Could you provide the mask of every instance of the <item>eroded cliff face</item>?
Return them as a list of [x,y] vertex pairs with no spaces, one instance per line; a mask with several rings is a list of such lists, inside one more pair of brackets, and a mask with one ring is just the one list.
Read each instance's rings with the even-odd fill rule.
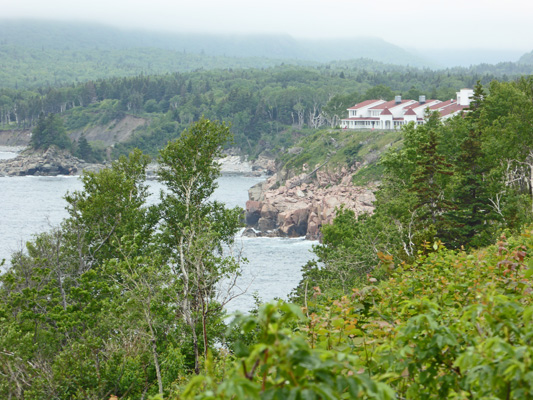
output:
[[245,232],[250,235],[280,236],[297,237],[304,236],[308,239],[314,240],[320,238],[320,227],[331,222],[335,215],[335,210],[342,205],[349,209],[353,210],[359,215],[363,213],[372,213],[374,209],[373,203],[375,199],[373,188],[353,186],[352,177],[360,164],[356,164],[350,168],[345,167],[338,170],[331,171],[321,169],[309,175],[305,171],[301,174],[286,180],[284,184],[280,186],[278,173],[274,175],[264,182],[254,186],[249,191],[249,200],[246,205],[246,224],[253,229]]
[[9,131],[0,131],[0,146],[8,146],[23,147],[27,146],[30,142],[31,136],[31,131],[27,130],[13,130]]
[[136,129],[150,122],[147,119],[130,115],[127,115],[120,119],[111,121],[106,125],[93,127],[80,130],[76,130],[69,133],[70,140],[77,141],[83,135],[89,142],[94,141],[100,142],[106,146],[111,146],[117,143],[126,141],[130,139]]

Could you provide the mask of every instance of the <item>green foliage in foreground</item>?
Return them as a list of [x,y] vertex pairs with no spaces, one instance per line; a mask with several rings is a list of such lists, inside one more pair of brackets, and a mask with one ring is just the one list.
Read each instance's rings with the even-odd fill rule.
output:
[[504,235],[497,244],[471,253],[463,251],[456,252],[439,247],[433,254],[420,256],[411,264],[388,265],[393,269],[388,280],[378,283],[372,278],[346,296],[330,298],[316,287],[309,290],[302,311],[292,304],[263,305],[256,316],[241,317],[235,321],[242,333],[256,330],[257,342],[249,346],[236,344],[233,354],[222,364],[208,368],[206,375],[192,379],[180,397],[176,394],[169,398],[212,399],[351,399],[355,398],[374,399],[438,399],[451,398],[486,399],[533,398],[532,369],[533,302],[531,297],[533,268],[533,231],[529,227],[521,234],[507,239]]
[[[238,260],[224,255],[220,250],[231,243],[238,223],[239,210],[228,210],[209,200],[219,168],[212,161],[229,135],[227,126],[202,120],[161,152],[159,177],[168,187],[157,206],[146,206],[145,170],[148,159],[138,151],[114,164],[113,168],[84,176],[84,191],[68,195],[69,217],[58,230],[40,235],[28,245],[28,254],[14,254],[12,268],[0,278],[0,393],[7,398],[43,399],[119,398],[214,399],[350,399],[533,398],[532,374],[533,346],[532,260],[533,230],[527,227],[521,234],[501,236],[497,244],[477,251],[446,250],[438,240],[430,245],[421,243],[413,257],[404,261],[382,251],[376,254],[378,261],[371,266],[376,243],[362,241],[380,226],[372,216],[353,224],[353,215],[346,209],[324,235],[348,253],[336,252],[338,270],[325,269],[330,275],[302,288],[299,305],[284,303],[262,305],[254,314],[237,317],[224,335],[222,300],[214,289],[219,280],[238,273]],[[390,244],[400,240],[393,225],[380,240]],[[425,176],[416,170],[426,163],[412,163],[415,178]],[[365,263],[350,264],[353,260],[366,259]],[[433,220],[430,207],[426,218]],[[354,268],[356,275],[345,274]]]
[[395,394],[387,385],[372,380],[365,374],[358,373],[353,362],[356,361],[351,356],[340,352],[314,348],[306,339],[306,335],[301,335],[294,332],[295,323],[303,324],[307,320],[299,307],[288,303],[262,305],[256,316],[241,316],[233,322],[244,334],[257,330],[258,342],[249,347],[237,342],[235,348],[233,368],[224,372],[225,378],[220,382],[210,376],[201,376],[192,379],[183,394],[183,398],[206,399],[330,399],[352,398],[393,399]]
[[215,188],[220,167],[214,160],[230,135],[227,125],[203,119],[161,152],[159,178],[167,186],[158,204],[147,205],[146,167],[149,159],[138,150],[116,161],[111,168],[82,176],[83,189],[67,195],[69,217],[55,230],[39,235],[27,245],[27,252],[14,253],[10,268],[0,278],[0,397],[24,399],[108,399],[111,394],[127,399],[137,399],[168,392],[192,371],[199,372],[199,365],[215,343],[222,341],[225,298],[214,289],[221,279],[233,279],[239,270],[239,259],[223,253],[223,249],[230,249],[239,224],[240,209],[229,209],[208,199]]

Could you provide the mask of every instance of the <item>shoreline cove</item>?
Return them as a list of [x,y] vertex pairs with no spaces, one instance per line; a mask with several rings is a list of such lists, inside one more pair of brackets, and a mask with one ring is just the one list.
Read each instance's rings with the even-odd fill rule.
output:
[[[2,239],[0,245],[0,259],[7,259],[3,268],[9,267],[9,261],[11,254],[24,248],[24,243],[37,234],[51,229],[59,224],[66,215],[64,195],[67,191],[80,190],[82,186],[78,176],[19,176],[15,177],[0,177],[0,184],[2,188],[0,192],[0,225],[2,229]],[[286,298],[298,284],[301,278],[301,267],[314,257],[311,251],[313,245],[317,243],[303,238],[252,238],[236,236],[236,247],[242,249],[243,255],[249,262],[242,265],[242,275],[239,279],[239,287],[248,288],[246,292],[229,303],[226,309],[231,313],[238,311],[246,312],[255,306],[255,292],[264,302],[278,298]],[[224,173],[219,179],[219,186],[216,190],[214,196],[225,203],[230,207],[239,206],[243,208],[248,198],[248,188],[266,178],[233,173]],[[155,203],[161,186],[157,181],[149,180],[151,196],[148,202]]]

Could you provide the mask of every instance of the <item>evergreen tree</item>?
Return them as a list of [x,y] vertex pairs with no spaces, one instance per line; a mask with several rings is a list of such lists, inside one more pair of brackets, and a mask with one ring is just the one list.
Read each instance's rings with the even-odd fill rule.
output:
[[45,137],[46,125],[46,118],[43,112],[40,112],[38,120],[36,126],[32,132],[31,141],[31,145],[35,150],[44,146]]
[[93,162],[94,160],[94,156],[92,148],[88,142],[84,135],[82,135],[79,139],[77,143],[77,148],[75,153],[76,157],[77,157],[89,162]]
[[62,119],[56,114],[50,114],[46,117],[41,113],[37,124],[32,133],[31,146],[35,149],[47,149],[51,146],[54,145],[61,149],[71,149],[72,144],[66,132]]
[[424,133],[426,140],[420,143],[418,151],[419,160],[417,162],[417,167],[413,175],[411,191],[416,194],[416,202],[413,209],[418,210],[418,221],[423,226],[433,225],[439,237],[444,234],[447,224],[445,220],[444,214],[452,208],[451,202],[444,197],[444,184],[442,177],[446,175],[452,175],[451,164],[448,163],[443,155],[439,153],[438,149],[439,139],[439,134],[438,130],[440,123],[438,114],[434,113],[430,115],[426,125],[416,128]]
[[[490,169],[484,159],[485,155],[482,146],[482,134],[479,124],[479,119],[485,94],[481,85],[478,80],[471,104],[462,124],[466,131],[466,135],[460,145],[460,149],[455,164],[455,183],[453,193],[455,209],[452,213],[452,217],[456,224],[454,228],[453,240],[456,246],[465,245],[479,246],[488,244],[490,237],[487,232],[491,227],[489,220],[496,218],[496,214],[492,212],[492,208],[490,204],[488,185],[484,178]],[[460,128],[457,124],[455,128]]]

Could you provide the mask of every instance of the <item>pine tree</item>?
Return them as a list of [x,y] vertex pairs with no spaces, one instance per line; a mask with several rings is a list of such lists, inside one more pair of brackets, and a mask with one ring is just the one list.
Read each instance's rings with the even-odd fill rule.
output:
[[75,155],[80,158],[84,160],[89,162],[93,162],[94,160],[94,156],[92,148],[88,142],[84,135],[82,135],[79,139],[77,145],[76,153]]
[[479,124],[479,119],[485,94],[481,85],[478,80],[469,110],[465,117],[466,129],[466,134],[460,146],[460,152],[455,163],[455,174],[456,178],[453,193],[455,209],[452,214],[452,218],[456,222],[453,235],[455,246],[466,245],[480,246],[488,243],[489,236],[483,233],[490,229],[489,220],[496,218],[496,214],[492,212],[487,185],[484,181],[484,175],[490,170],[484,161],[484,153],[482,147],[482,134]]
[[446,232],[449,228],[449,221],[445,215],[453,208],[453,204],[444,197],[444,183],[442,178],[453,174],[450,164],[446,161],[445,157],[438,152],[439,136],[438,130],[440,122],[437,113],[430,114],[427,124],[416,129],[422,130],[426,137],[425,141],[421,142],[418,151],[418,160],[416,169],[414,173],[410,191],[416,194],[416,201],[414,208],[417,212],[417,223],[424,229],[434,229],[437,237],[442,238],[447,236]]
[[54,145],[61,149],[69,149],[70,151],[72,145],[65,128],[63,124],[63,120],[56,114],[50,114],[46,117],[41,113],[37,124],[32,133],[31,144],[34,149],[47,149],[51,146]]
[[46,120],[45,116],[43,112],[40,112],[37,124],[32,132],[31,141],[31,145],[34,149],[38,149],[44,146],[45,136],[46,124],[45,120]]

